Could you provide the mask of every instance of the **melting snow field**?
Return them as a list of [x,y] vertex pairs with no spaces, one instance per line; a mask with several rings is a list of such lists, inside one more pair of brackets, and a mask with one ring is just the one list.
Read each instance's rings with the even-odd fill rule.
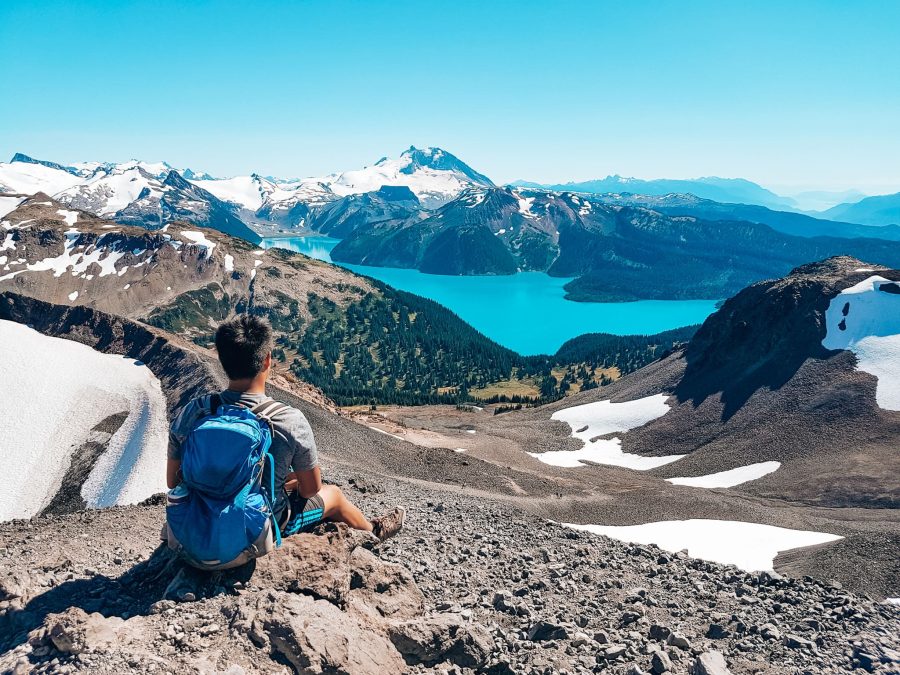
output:
[[711,474],[694,477],[678,477],[666,479],[670,483],[678,485],[705,488],[730,488],[748,482],[756,480],[777,470],[780,466],[780,462],[774,461],[768,461],[749,465]]
[[572,528],[606,536],[621,541],[642,544],[653,544],[673,553],[687,548],[689,556],[726,564],[732,564],[746,571],[772,571],[775,558],[779,552],[838,540],[843,537],[826,533],[790,529],[756,523],[703,519],[664,521],[632,526],[612,526],[565,524]]
[[885,285],[893,290],[900,290],[898,284],[876,275],[842,291],[839,295],[832,299],[826,312],[826,336],[822,343],[825,348],[851,350],[856,356],[858,361],[857,368],[877,377],[876,401],[882,409],[900,411],[900,294],[880,289]]
[[4,465],[4,476],[0,484],[0,520],[29,517],[40,511],[55,495],[70,466],[71,453],[90,437],[91,429],[108,416],[121,412],[128,412],[126,420],[110,440],[106,451],[96,462],[80,493],[90,507],[99,507],[136,502],[165,489],[164,471],[167,443],[166,403],[158,381],[147,367],[120,356],[103,354],[74,341],[49,337],[18,323],[0,320],[0,390],[6,400],[15,400],[15,406],[0,417],[0,452]]
[[552,419],[566,422],[572,429],[572,436],[583,441],[585,447],[576,451],[555,451],[528,454],[547,464],[570,468],[583,466],[585,461],[645,471],[681,459],[684,455],[674,455],[658,457],[648,457],[622,452],[620,438],[590,440],[598,436],[627,431],[641,426],[664,415],[670,409],[666,403],[667,395],[658,394],[637,400],[620,403],[612,403],[606,400],[559,410],[552,415]]

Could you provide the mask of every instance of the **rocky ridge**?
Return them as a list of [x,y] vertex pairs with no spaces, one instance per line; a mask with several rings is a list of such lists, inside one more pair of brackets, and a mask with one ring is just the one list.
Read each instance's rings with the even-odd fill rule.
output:
[[[752,574],[647,546],[629,545],[567,529],[501,504],[445,487],[417,485],[326,465],[326,472],[370,513],[400,501],[411,510],[407,532],[373,553],[360,546],[359,536],[336,529],[291,540],[276,554],[259,561],[253,573],[216,579],[177,571],[164,552],[154,551],[162,507],[145,505],[0,524],[0,558],[6,571],[0,579],[0,633],[4,636],[0,666],[5,672],[195,672],[200,673],[317,672],[592,673],[781,673],[896,672],[900,665],[900,609],[810,578],[791,580],[772,573]],[[63,550],[57,544],[60,528],[66,529],[69,543]]]

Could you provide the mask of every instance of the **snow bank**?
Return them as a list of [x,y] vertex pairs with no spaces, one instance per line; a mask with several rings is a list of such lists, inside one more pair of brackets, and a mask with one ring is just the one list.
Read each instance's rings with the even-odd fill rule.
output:
[[67,224],[71,227],[77,222],[79,214],[77,211],[68,210],[64,209],[59,209],[56,213],[61,216]]
[[886,284],[893,288],[897,283],[875,275],[843,291],[831,300],[825,316],[826,322],[826,336],[822,343],[825,348],[850,350],[857,356],[857,369],[872,374],[877,378],[876,401],[882,409],[900,411],[900,295],[880,289]]
[[230,254],[226,254],[224,257],[224,267],[226,272],[232,272],[234,269],[234,257]]
[[748,482],[756,480],[777,470],[782,465],[778,461],[766,461],[711,474],[693,477],[674,477],[666,480],[672,484],[704,488],[729,488]]
[[210,258],[214,249],[216,244],[207,238],[205,234],[199,231],[193,231],[190,230],[186,231],[182,231],[181,235],[198,245],[205,247],[206,251],[205,258]]
[[779,552],[838,540],[843,537],[832,534],[790,529],[756,523],[703,519],[681,520],[656,522],[633,526],[613,526],[566,524],[568,527],[607,536],[622,541],[643,544],[654,544],[673,553],[686,548],[691,556],[725,564],[732,564],[747,571],[772,571],[775,558]]
[[663,393],[635,400],[621,403],[612,403],[606,400],[559,410],[552,415],[552,419],[566,422],[572,428],[572,436],[581,440],[584,444],[582,449],[575,451],[556,451],[528,454],[547,464],[563,467],[575,467],[584,466],[583,461],[624,467],[639,470],[647,470],[676,461],[685,455],[674,455],[658,457],[648,457],[622,452],[620,438],[590,440],[598,436],[630,431],[664,415],[670,408],[665,402],[668,397]]
[[209,192],[219,199],[236,204],[251,211],[255,211],[261,208],[265,200],[266,193],[265,186],[273,190],[275,186],[263,185],[263,180],[256,176],[238,176],[233,178],[206,180],[191,180],[190,182]]
[[51,195],[78,184],[84,179],[60,169],[24,162],[13,162],[11,163],[0,163],[0,186],[6,186],[8,192],[30,195],[41,192]]
[[147,367],[120,356],[102,354],[76,342],[45,336],[16,322],[0,321],[0,390],[6,399],[16,398],[15,414],[0,415],[0,442],[4,466],[4,480],[0,482],[0,520],[32,516],[46,506],[58,490],[69,468],[72,452],[91,436],[91,429],[110,415],[127,411],[128,417],[110,440],[106,451],[96,463],[80,493],[90,507],[134,503],[165,489],[164,469],[167,444],[166,404],[158,381]]
[[24,199],[23,197],[0,196],[0,219],[18,207]]

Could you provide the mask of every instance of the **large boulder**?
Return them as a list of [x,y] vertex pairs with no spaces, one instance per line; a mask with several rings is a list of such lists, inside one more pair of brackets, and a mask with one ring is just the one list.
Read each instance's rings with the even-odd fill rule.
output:
[[468,624],[457,614],[439,614],[393,625],[389,629],[388,633],[393,644],[410,664],[420,664],[431,665],[448,660],[459,666],[477,669],[485,665],[494,648],[494,643],[488,630],[479,624]]
[[99,613],[89,614],[79,607],[71,607],[61,613],[48,615],[42,627],[29,634],[29,641],[38,644],[49,641],[58,651],[68,654],[76,654],[109,650],[119,642],[119,632],[126,622],[120,617],[105,617]]
[[409,619],[423,615],[425,608],[424,597],[408,569],[398,564],[383,561],[367,549],[358,548],[351,553],[350,562],[351,573],[349,610],[373,620],[386,619]]
[[256,586],[307,594],[333,603],[341,607],[346,607],[349,597],[351,582],[351,554],[362,544],[372,540],[371,534],[351,529],[345,525],[328,525],[323,534],[302,533],[284,539],[280,548],[257,560],[251,583]]
[[273,602],[269,611],[260,621],[273,649],[290,662],[298,673],[309,674],[327,673],[337,675],[382,675],[386,673],[399,673],[405,671],[405,664],[399,653],[382,632],[362,623],[353,615],[343,612],[331,603],[304,595],[281,593],[272,595]]

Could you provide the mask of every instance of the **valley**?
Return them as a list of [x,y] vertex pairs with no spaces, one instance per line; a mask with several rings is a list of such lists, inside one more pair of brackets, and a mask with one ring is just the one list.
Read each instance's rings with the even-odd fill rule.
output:
[[[426,274],[414,269],[335,263],[362,276],[377,279],[395,288],[428,298],[446,307],[487,337],[522,355],[553,354],[568,340],[586,333],[607,332],[622,335],[651,335],[679,327],[701,323],[715,308],[716,300],[646,300],[623,303],[577,303],[566,300],[565,285],[571,280],[550,276],[541,272],[522,272],[512,275],[457,276]],[[266,237],[261,245],[296,251],[317,259],[332,262],[331,251],[340,240],[327,237]]]

